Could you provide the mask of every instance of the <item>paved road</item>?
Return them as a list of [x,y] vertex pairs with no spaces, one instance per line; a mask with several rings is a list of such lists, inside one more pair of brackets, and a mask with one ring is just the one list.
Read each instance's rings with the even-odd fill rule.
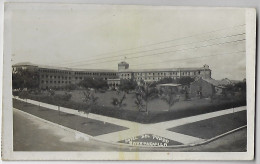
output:
[[210,143],[206,145],[187,148],[171,149],[164,149],[156,150],[152,148],[143,148],[137,149],[126,147],[117,146],[109,144],[99,142],[78,136],[71,132],[66,131],[62,129],[26,115],[18,110],[14,110],[14,151],[127,151],[182,151],[209,152],[207,151],[215,152],[222,151],[220,152],[235,151],[237,152],[242,151],[246,151],[246,129],[239,131]]

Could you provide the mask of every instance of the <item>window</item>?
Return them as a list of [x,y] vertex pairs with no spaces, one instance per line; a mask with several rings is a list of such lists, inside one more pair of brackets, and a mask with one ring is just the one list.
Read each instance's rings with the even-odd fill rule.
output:
[[42,80],[42,83],[44,83],[44,80]]
[[40,76],[43,78],[44,78],[44,75]]

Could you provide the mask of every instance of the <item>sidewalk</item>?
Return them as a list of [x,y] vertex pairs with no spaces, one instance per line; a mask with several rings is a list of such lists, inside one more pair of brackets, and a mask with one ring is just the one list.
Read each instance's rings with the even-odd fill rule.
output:
[[[92,113],[88,115],[88,119],[94,120],[96,121],[103,122],[103,124],[110,124],[115,125],[120,127],[124,127],[124,129],[117,130],[115,131],[111,131],[107,133],[100,134],[93,136],[97,139],[107,142],[118,143],[119,141],[144,134],[152,134],[160,136],[178,142],[182,144],[187,145],[203,142],[204,139],[181,133],[173,131],[169,131],[168,129],[183,125],[189,124],[222,116],[232,113],[234,113],[246,110],[246,106],[232,109],[223,110],[215,112],[198,115],[184,118],[176,120],[161,122],[162,123],[146,124],[142,124],[134,122],[119,119],[93,114]],[[56,106],[31,100],[27,100],[28,103],[47,108],[51,111],[56,111],[57,113],[58,107]],[[87,115],[86,114],[80,113],[76,110],[71,109],[62,107],[60,107],[60,111],[64,113],[70,114],[77,118],[76,116],[85,117],[86,119]],[[91,129],[99,131],[99,127],[95,127],[98,129]],[[18,98],[15,99],[25,102]]]

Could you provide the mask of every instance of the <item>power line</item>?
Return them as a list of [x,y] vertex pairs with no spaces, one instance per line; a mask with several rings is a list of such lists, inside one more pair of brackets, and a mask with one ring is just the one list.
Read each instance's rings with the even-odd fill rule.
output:
[[[95,56],[100,56],[108,54],[117,53],[119,52],[131,50],[138,49],[145,47],[152,46],[152,45],[161,44],[169,42],[171,42],[175,41],[189,38],[202,35],[207,34],[208,34],[216,32],[225,30],[234,28],[239,27],[245,26],[245,24],[241,24],[239,25],[233,26],[219,29],[211,31],[205,32],[206,33],[201,33],[193,35],[191,35],[187,36],[174,39],[170,40],[164,41],[159,42],[145,45],[132,48],[120,50],[112,52],[104,53],[102,53]],[[79,59],[76,60],[80,60],[85,58],[86,57]],[[64,64],[66,64],[65,62]]]
[[[206,47],[219,45],[232,43],[237,42],[243,41],[246,39],[243,39],[239,40],[231,41],[220,43],[207,45],[194,47],[185,49],[176,50],[172,51],[169,51],[158,53],[145,55],[133,57],[126,58],[128,59],[141,58],[141,57],[152,56],[166,54],[171,52],[175,52],[189,50],[202,48]],[[97,64],[110,62],[117,61],[118,61],[118,59],[116,60],[111,60],[102,62],[88,63],[87,65]],[[84,64],[79,64],[81,65],[75,65],[71,67],[86,65]]]
[[140,51],[132,53],[128,53],[119,55],[108,56],[110,57],[97,58],[92,60],[77,62],[66,63],[68,64],[71,65],[69,64],[78,63],[76,64],[80,63],[84,63],[86,62],[88,63],[90,61],[94,61],[110,58],[124,56],[137,54],[142,53],[153,51],[165,49],[170,48],[181,46],[193,44],[198,43],[210,41],[214,40],[227,38],[237,36],[243,35],[246,33],[238,33],[240,34],[236,34],[224,36],[211,39],[203,40],[202,41],[192,42],[184,44],[180,44],[171,46],[163,47],[155,49],[146,50],[144,51]]
[[135,64],[130,66],[132,66],[147,65],[161,63],[165,63],[169,62],[180,61],[194,59],[203,58],[216,56],[229,54],[233,54],[238,53],[245,52],[247,51],[239,51],[237,52],[225,53],[209,55],[196,57],[187,58],[179,59],[170,60],[159,62],[148,63],[142,64]]

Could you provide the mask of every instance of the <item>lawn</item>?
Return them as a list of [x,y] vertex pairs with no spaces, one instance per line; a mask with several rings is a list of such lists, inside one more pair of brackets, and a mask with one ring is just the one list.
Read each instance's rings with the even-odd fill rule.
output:
[[247,124],[247,117],[246,111],[240,111],[242,112],[238,112],[226,115],[213,118],[184,125],[168,129],[170,131],[176,132],[188,135],[205,139],[209,139],[218,135],[220,135],[231,130],[238,128]]
[[[98,92],[94,95],[98,97],[98,103],[92,107],[91,113],[122,119],[142,123],[154,123],[182,118],[216,111],[223,110],[235,107],[245,106],[247,101],[234,97],[232,101],[229,99],[217,99],[213,101],[205,98],[187,101],[177,101],[168,112],[168,106],[165,102],[158,98],[153,100],[148,103],[148,113],[138,111],[134,103],[135,99],[135,95],[132,93],[126,95],[126,101],[125,99],[126,106],[121,109],[112,105],[112,98],[118,96],[115,91],[108,91],[104,93]],[[36,95],[34,94],[28,94],[28,99],[30,99],[54,105],[62,106],[64,107],[81,111],[87,109],[87,105],[83,101],[83,91],[75,90],[71,92],[72,96],[70,101],[61,99],[59,95],[64,95],[64,91],[56,91],[54,96],[47,95],[47,92]],[[122,92],[119,96],[123,96]]]
[[[170,109],[170,111],[175,111],[184,110],[191,107],[196,108],[212,105],[212,102],[208,99],[196,99],[198,100],[186,101],[180,101],[175,103]],[[108,91],[104,93],[96,92],[94,95],[98,97],[98,105],[103,106],[110,107],[114,107],[112,104],[112,98],[122,97],[123,93],[122,92],[118,95],[115,91]],[[168,104],[164,101],[158,98],[157,98],[155,99],[154,99],[148,103],[148,108],[149,112],[153,112],[168,111],[169,109]],[[126,98],[125,102],[126,106],[122,109],[127,110],[136,111],[138,110],[135,104],[135,94],[133,93],[128,93],[130,94],[126,94]],[[83,102],[83,98],[84,96],[83,91],[79,90],[75,90],[70,92],[72,95],[71,101],[82,103]],[[56,94],[58,94],[62,95],[66,92],[64,91],[56,91]]]
[[109,133],[124,130],[128,128],[108,123],[104,123],[104,122],[91,119],[71,114],[60,112],[46,108],[27,103],[17,100],[13,99],[13,107],[15,108],[23,111],[36,116],[54,123],[56,123],[69,128],[88,134],[92,136],[95,136]]

